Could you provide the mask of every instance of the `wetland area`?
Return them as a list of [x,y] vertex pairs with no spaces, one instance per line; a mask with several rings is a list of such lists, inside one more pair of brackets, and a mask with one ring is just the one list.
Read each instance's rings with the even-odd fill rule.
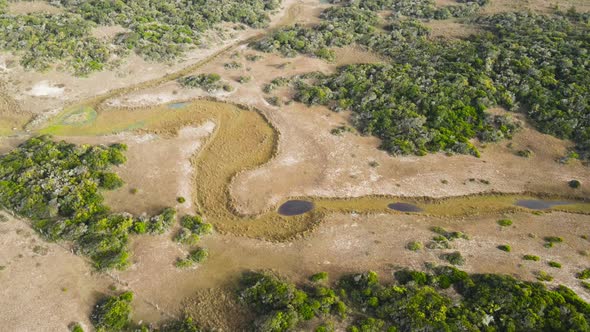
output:
[[[57,69],[33,70],[20,60],[25,54],[3,49],[0,53],[0,203],[0,282],[5,286],[0,293],[0,323],[9,331],[87,331],[242,331],[386,331],[397,326],[400,331],[454,330],[461,315],[451,307],[479,313],[471,331],[483,329],[482,320],[494,321],[494,312],[477,311],[457,299],[476,295],[464,293],[483,274],[507,276],[503,287],[521,280],[528,286],[557,291],[570,310],[589,320],[590,275],[590,171],[582,134],[556,135],[554,128],[540,130],[540,120],[499,101],[478,111],[480,100],[460,110],[468,120],[455,128],[416,128],[458,120],[450,116],[432,121],[425,116],[406,121],[390,111],[411,102],[384,98],[375,91],[354,93],[344,83],[361,76],[376,77],[380,69],[366,69],[332,78],[343,70],[401,61],[398,56],[367,41],[362,33],[384,33],[403,25],[387,14],[389,6],[431,29],[411,45],[423,51],[429,43],[477,42],[470,38],[484,28],[473,16],[526,10],[587,24],[587,3],[564,0],[555,6],[576,6],[580,16],[562,13],[540,0],[512,3],[499,0],[483,1],[481,10],[444,18],[425,17],[448,5],[463,8],[462,2],[421,1],[421,11],[410,10],[418,3],[378,1],[380,10],[373,9],[371,1],[349,2],[305,0],[255,1],[251,12],[237,21],[225,18],[199,30],[201,42],[183,50],[183,56],[167,62],[145,58],[162,54],[149,38],[134,41],[126,34],[143,31],[135,25],[99,19],[87,27],[100,41],[120,36],[110,47],[120,61],[81,76],[66,70],[76,67],[68,57]],[[379,287],[367,271],[374,271],[385,285],[394,283],[408,292],[427,292],[433,307],[442,295],[446,320],[430,325],[383,314],[392,292]],[[79,14],[90,7],[44,2],[0,1],[0,13],[5,16]],[[368,28],[361,21],[350,37],[331,42],[322,34],[304,48],[286,38],[312,38],[312,32],[287,33],[284,29],[340,29],[341,20],[354,20],[372,21]],[[133,309],[123,328],[116,329],[95,317],[107,298],[125,302]],[[381,97],[391,109],[371,116],[361,112]],[[260,294],[285,289],[289,303],[274,303]],[[454,266],[454,276],[468,274],[445,285],[440,266]],[[388,86],[416,96],[417,86]],[[492,79],[477,76],[471,82],[492,85]],[[395,132],[368,118],[402,128]],[[133,54],[115,50],[124,41]],[[477,127],[468,127],[475,116],[483,116]],[[547,322],[539,330],[562,330]],[[27,193],[18,203],[8,196]],[[395,73],[401,81],[410,66]],[[362,82],[364,90],[381,84]],[[568,330],[585,331],[582,323]],[[507,85],[510,78],[493,78]],[[113,243],[122,243],[114,255]],[[571,288],[572,296],[558,286]]]

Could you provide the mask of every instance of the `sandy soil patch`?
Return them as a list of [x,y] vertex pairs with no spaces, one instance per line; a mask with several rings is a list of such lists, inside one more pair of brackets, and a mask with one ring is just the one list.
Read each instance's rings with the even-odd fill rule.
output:
[[34,84],[28,93],[30,95],[34,97],[57,97],[63,95],[65,88],[61,85],[56,85],[48,81],[41,81]]
[[0,282],[3,286],[0,298],[0,306],[2,326],[7,331],[66,331],[70,322],[80,322],[87,331],[90,325],[88,317],[96,301],[112,282],[107,276],[93,273],[88,263],[57,244],[46,242],[30,229],[26,222],[11,218],[6,222],[0,222]]
[[114,25],[112,26],[98,26],[92,29],[92,35],[95,37],[100,39],[111,40],[117,35],[121,33],[129,32],[129,29],[127,29],[119,25]]
[[481,32],[478,28],[472,25],[461,23],[454,20],[430,20],[432,21],[424,22],[424,24],[431,29],[430,37],[437,38],[460,39],[475,35]]
[[63,10],[58,7],[50,5],[47,1],[17,1],[15,2],[9,2],[8,13],[19,15],[29,14],[34,13],[60,14]]

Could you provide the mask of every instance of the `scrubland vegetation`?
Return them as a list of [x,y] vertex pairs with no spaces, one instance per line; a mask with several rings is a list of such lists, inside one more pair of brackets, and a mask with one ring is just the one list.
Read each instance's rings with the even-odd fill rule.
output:
[[[185,0],[172,2],[163,0],[104,1],[96,0],[85,1],[65,0],[51,1],[51,4],[63,9],[63,13],[54,15],[41,13],[34,13],[22,15],[13,15],[6,12],[8,0],[0,0],[0,48],[22,54],[21,63],[25,68],[40,70],[48,69],[55,62],[61,63],[66,69],[78,75],[83,75],[102,70],[109,64],[115,65],[121,57],[132,51],[148,60],[163,61],[175,59],[191,48],[202,44],[204,33],[224,22],[263,28],[269,21],[268,14],[279,7],[279,0],[215,1],[189,1]],[[92,36],[92,27],[103,26],[122,26],[126,31],[118,34],[111,40],[101,40]]]
[[[474,331],[478,330],[519,331],[583,331],[590,328],[590,306],[569,289],[561,286],[551,290],[539,283],[523,282],[508,276],[485,274],[468,274],[453,267],[434,267],[430,273],[417,271],[401,270],[395,273],[397,282],[393,284],[382,283],[374,272],[345,276],[330,288],[306,284],[299,287],[270,274],[258,273],[245,274],[242,281],[241,299],[257,313],[258,317],[251,329],[258,331],[285,331],[293,329],[302,322],[316,317],[327,322],[336,321],[347,322],[349,331]],[[453,288],[458,296],[451,298],[445,289]]]
[[[322,23],[314,27],[294,26],[276,32],[252,46],[266,52],[278,51],[287,56],[303,53],[333,61],[332,47],[358,44],[390,60],[388,64],[360,64],[341,67],[336,74],[310,82],[296,81],[297,100],[309,104],[324,104],[337,111],[350,109],[354,113],[352,121],[362,133],[377,136],[382,139],[382,148],[394,154],[422,154],[439,151],[480,154],[470,139],[477,138],[483,142],[492,142],[511,137],[519,126],[510,115],[492,115],[485,112],[489,107],[500,105],[511,111],[524,113],[543,132],[574,141],[580,156],[587,159],[590,155],[589,93],[588,50],[590,31],[587,13],[557,12],[547,15],[528,13],[504,13],[488,16],[470,16],[470,22],[484,31],[464,40],[434,40],[429,37],[429,30],[418,18],[442,18],[464,14],[453,14],[453,6],[434,9],[434,1],[361,1],[348,3],[324,10]],[[403,18],[395,14],[389,17],[384,31],[378,28],[377,10],[384,9],[407,15]],[[456,6],[469,14],[485,2],[470,2]]]
[[119,187],[123,182],[116,174],[108,171],[114,166],[124,163],[126,146],[121,144],[115,144],[108,147],[85,145],[78,146],[64,142],[56,142],[45,136],[30,139],[11,152],[0,157],[0,206],[17,214],[32,220],[34,229],[51,241],[65,240],[74,242],[76,252],[90,257],[98,269],[123,268],[128,265],[129,254],[127,246],[129,234],[160,234],[166,231],[176,219],[176,211],[171,208],[164,209],[161,214],[150,217],[135,217],[129,214],[110,214],[108,207],[104,205],[101,191]]

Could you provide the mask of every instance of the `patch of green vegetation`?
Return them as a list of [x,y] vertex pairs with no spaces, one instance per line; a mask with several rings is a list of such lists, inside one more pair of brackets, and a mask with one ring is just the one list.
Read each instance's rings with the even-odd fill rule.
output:
[[175,219],[175,211],[167,208],[158,216],[135,218],[128,214],[109,214],[108,207],[103,204],[101,189],[114,189],[123,183],[117,175],[108,171],[112,166],[124,163],[126,146],[121,144],[114,144],[109,147],[84,145],[78,146],[64,142],[54,142],[47,136],[41,136],[28,140],[7,154],[0,157],[0,206],[32,220],[34,228],[46,238],[54,241],[65,240],[74,242],[76,252],[90,257],[98,269],[123,268],[128,264],[128,250],[127,245],[129,233],[163,233]]
[[330,132],[333,135],[337,136],[341,136],[345,133],[350,133],[354,131],[351,127],[343,125],[332,129]]
[[521,157],[526,158],[530,158],[533,154],[533,152],[529,149],[525,149],[523,150],[518,150],[516,154]]
[[205,331],[198,327],[198,326],[194,321],[192,317],[185,315],[182,319],[170,321],[165,323],[158,331],[161,332],[200,332]]
[[177,197],[177,199],[176,199],[178,203],[182,204],[186,202],[186,199],[184,197],[180,196],[181,197]]
[[199,74],[197,75],[192,75],[183,77],[177,80],[183,87],[192,88],[200,88],[208,92],[214,92],[218,90],[223,88],[223,84],[220,82],[221,76],[217,74]]
[[537,280],[542,281],[550,282],[553,281],[554,278],[546,272],[544,271],[538,271],[536,276]]
[[500,219],[502,220],[498,220],[497,222],[500,226],[507,227],[512,225],[513,224],[512,220],[506,219]]
[[543,238],[545,242],[544,247],[548,248],[552,248],[556,243],[561,243],[563,242],[563,238],[555,236],[548,236]]
[[497,248],[500,250],[507,252],[511,252],[511,246],[509,245],[499,245]]
[[553,261],[548,262],[548,264],[550,267],[556,268],[560,268],[562,267],[561,263]]
[[[265,52],[278,51],[289,56],[299,53],[310,54],[332,60],[331,47],[358,44],[389,59],[387,64],[358,64],[341,67],[337,73],[310,83],[298,82],[296,99],[304,103],[326,105],[337,111],[349,109],[353,112],[352,122],[362,133],[378,136],[382,141],[382,148],[394,154],[418,154],[441,151],[479,155],[479,150],[470,142],[474,137],[484,142],[495,142],[512,136],[519,126],[508,116],[493,115],[484,111],[497,104],[511,111],[523,111],[542,132],[575,141],[577,151],[583,159],[590,156],[590,142],[588,108],[590,79],[589,68],[584,65],[590,55],[584,50],[590,28],[587,24],[588,14],[572,11],[541,15],[529,13],[504,13],[473,18],[469,21],[484,32],[463,40],[440,40],[429,38],[429,29],[416,19],[399,16],[400,11],[415,17],[445,17],[469,15],[484,2],[471,2],[436,9],[431,0],[417,1],[376,2],[352,1],[325,10],[322,14],[322,22],[314,27],[294,26],[278,31],[253,46]],[[375,10],[394,9],[385,28],[377,29],[379,22]]]
[[125,292],[120,295],[106,298],[99,302],[95,307],[91,315],[91,320],[96,329],[97,332],[123,331],[129,327],[131,323],[131,302],[133,299],[133,292]]
[[322,12],[321,17],[324,21],[314,28],[308,28],[296,25],[291,27],[284,28],[271,34],[267,37],[253,44],[255,49],[265,52],[279,52],[285,56],[292,57],[299,53],[310,54],[328,61],[335,61],[335,53],[329,47],[339,47],[349,45],[368,33],[373,31],[378,21],[377,15],[371,11],[350,6],[335,6],[327,9]]
[[581,182],[578,180],[572,180],[568,182],[568,184],[571,188],[576,189],[581,187]]
[[528,254],[523,256],[523,260],[535,261],[539,261],[540,259],[540,257],[539,256],[531,255]]
[[71,325],[70,323],[69,330],[72,332],[85,332],[79,323],[72,323]]
[[439,7],[434,0],[406,0],[394,1],[388,0],[386,1],[380,1],[381,5],[380,8],[385,9],[393,8],[394,12],[404,16],[425,19],[431,19],[442,20],[452,18],[457,18],[471,16],[479,11],[479,8],[489,3],[489,0],[467,1],[468,0],[458,1],[456,5],[450,5]]
[[576,278],[584,280],[585,279],[590,279],[590,268],[588,268],[583,270],[576,275]]
[[407,249],[413,251],[419,251],[424,248],[422,242],[418,241],[410,241],[406,246]]
[[240,76],[237,81],[241,84],[244,84],[249,82],[253,79],[252,78],[251,76]]
[[183,259],[180,259],[175,263],[176,267],[182,268],[186,268],[191,267],[195,264],[199,264],[202,263],[208,258],[209,254],[207,249],[201,248],[197,248],[189,253],[187,257]]
[[240,69],[244,66],[240,63],[235,61],[233,61],[224,64],[224,68],[228,70],[233,70]]
[[431,227],[431,231],[440,235],[444,237],[449,241],[453,241],[457,239],[463,239],[468,240],[469,238],[465,233],[458,231],[447,231],[447,230],[443,228],[438,226]]
[[296,327],[298,323],[310,320],[315,317],[320,317],[332,314],[342,317],[346,315],[347,307],[334,290],[316,283],[302,290],[292,284],[282,280],[271,274],[253,272],[244,274],[241,280],[240,299],[256,313],[258,317],[253,324],[254,331],[286,331]]
[[[552,291],[539,283],[525,282],[506,276],[487,274],[468,274],[455,268],[444,266],[433,268],[431,273],[418,271],[400,270],[395,273],[396,283],[388,284],[380,282],[376,273],[372,272],[343,276],[331,289],[307,284],[297,286],[271,275],[258,273],[248,273],[242,278],[241,299],[257,313],[257,319],[252,323],[251,331],[284,331],[301,329],[300,323],[314,317],[325,319],[331,316],[343,317],[345,313],[348,318],[342,322],[348,331],[360,332],[377,331],[478,331],[482,330],[507,331],[583,331],[588,328],[590,319],[590,306],[569,289],[561,285]],[[452,298],[443,290],[450,287],[457,293]]]
[[310,281],[315,282],[327,281],[328,279],[328,273],[326,272],[319,272],[315,274],[314,274],[310,277]]
[[445,260],[454,265],[460,266],[464,264],[465,260],[463,256],[462,256],[460,252],[456,251],[456,252],[442,254],[440,257],[441,259]]

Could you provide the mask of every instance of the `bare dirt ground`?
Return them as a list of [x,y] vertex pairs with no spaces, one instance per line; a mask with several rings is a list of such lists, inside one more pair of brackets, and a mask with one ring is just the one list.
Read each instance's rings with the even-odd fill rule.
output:
[[475,35],[481,31],[475,26],[460,22],[454,19],[449,20],[431,20],[424,23],[424,24],[431,29],[430,36],[432,38],[459,39],[466,38],[470,36]]
[[46,1],[17,1],[13,2],[9,2],[8,13],[12,14],[21,15],[26,14],[37,13],[58,14],[62,12],[60,8],[51,5]]
[[39,331],[66,331],[70,322],[80,322],[87,331],[90,325],[89,316],[94,304],[113,282],[107,275],[94,273],[85,260],[59,245],[44,241],[23,221],[11,217],[5,222],[0,222],[0,282],[3,286],[1,292],[0,301],[2,329],[16,332]]

